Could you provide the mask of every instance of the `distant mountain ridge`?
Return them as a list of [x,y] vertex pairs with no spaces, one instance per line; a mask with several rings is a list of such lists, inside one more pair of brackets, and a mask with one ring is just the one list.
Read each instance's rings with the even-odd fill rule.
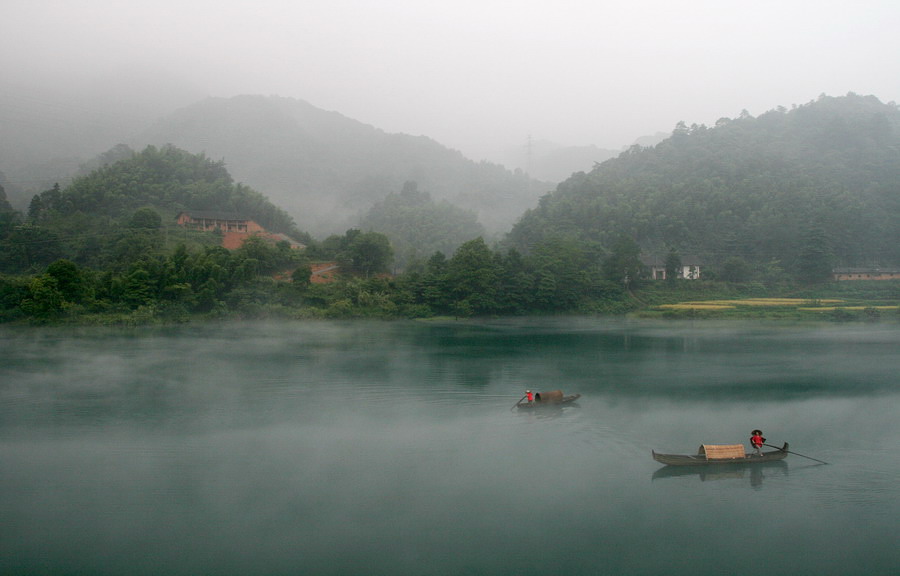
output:
[[477,163],[427,137],[388,133],[335,112],[323,111],[302,100],[271,96],[241,96],[230,98],[208,98],[173,113],[130,140],[133,146],[172,144],[185,150],[223,160],[234,178],[263,193],[293,216],[299,227],[315,235],[338,233],[357,224],[359,217],[389,194],[399,192],[409,180],[438,200],[446,200],[464,209],[474,211],[483,225],[492,233],[504,232],[552,186],[492,163]]

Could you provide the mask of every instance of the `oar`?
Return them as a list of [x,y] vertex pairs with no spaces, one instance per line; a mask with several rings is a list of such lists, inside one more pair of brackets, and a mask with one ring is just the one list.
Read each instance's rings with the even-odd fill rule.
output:
[[783,448],[776,446],[767,444],[763,444],[766,446],[778,449],[779,450],[802,457],[824,464],[830,464],[824,461],[801,454],[788,450],[784,450]]
[[528,396],[526,395],[525,395],[514,404],[510,409],[510,411],[518,405],[520,405],[518,404]]

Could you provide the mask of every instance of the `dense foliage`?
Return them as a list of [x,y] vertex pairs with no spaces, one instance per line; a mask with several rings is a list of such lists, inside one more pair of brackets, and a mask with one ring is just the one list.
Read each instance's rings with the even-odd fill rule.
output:
[[60,258],[98,269],[125,267],[136,257],[154,255],[181,242],[209,245],[220,243],[218,238],[190,233],[175,226],[175,217],[182,210],[205,210],[230,211],[246,215],[272,231],[285,233],[300,240],[310,241],[309,236],[299,231],[289,216],[257,192],[233,181],[222,163],[211,161],[203,155],[194,155],[172,147],[149,147],[139,153],[116,151],[125,158],[106,165],[76,179],[64,189],[57,185],[33,197],[25,217],[7,211],[0,218],[0,272],[12,273],[39,269]]
[[[625,312],[685,300],[766,296],[775,292],[816,301],[834,262],[886,261],[898,257],[898,177],[896,108],[853,96],[842,99],[824,99],[791,112],[777,111],[756,119],[721,120],[715,129],[679,127],[673,137],[652,149],[635,149],[587,174],[577,174],[525,215],[502,247],[488,245],[471,213],[431,199],[411,182],[370,211],[367,231],[353,228],[319,242],[297,231],[290,218],[255,191],[234,183],[222,164],[172,147],[112,150],[96,168],[65,187],[56,186],[35,196],[24,216],[0,201],[0,320],[36,322],[131,322],[182,321],[194,315],[321,317],[412,317]],[[221,247],[221,235],[177,227],[174,216],[184,208],[239,211],[274,231],[284,231],[306,241],[305,251],[253,236],[232,252]],[[872,296],[859,307],[865,320],[878,318],[900,300],[900,282],[874,282],[875,287],[834,287]],[[641,253],[662,246],[668,282],[648,282]],[[676,278],[685,248],[709,258],[699,281]],[[313,282],[313,264],[339,269],[335,282]],[[656,310],[671,317],[697,316],[697,308]],[[398,250],[408,265],[402,274],[390,275]],[[815,152],[804,149],[818,142],[826,125],[832,138]],[[843,309],[831,313],[836,320],[852,319],[856,313]],[[763,144],[774,132],[783,135],[766,148]],[[837,134],[856,143],[837,144]]]
[[246,241],[242,247],[232,252],[220,247],[210,247],[190,253],[183,244],[169,253],[140,257],[119,270],[96,270],[79,266],[68,260],[56,260],[43,273],[29,277],[0,277],[0,299],[3,316],[9,320],[24,316],[37,323],[55,321],[71,315],[149,320],[158,319],[177,321],[186,319],[189,314],[206,313],[244,312],[259,307],[293,302],[304,284],[277,283],[271,276],[286,268],[301,267],[300,257],[285,242],[277,246],[255,237]]
[[445,201],[435,202],[428,192],[420,191],[416,182],[406,182],[400,192],[388,194],[384,201],[377,204],[360,221],[360,227],[380,232],[389,238],[395,254],[395,264],[398,269],[406,269],[409,264],[424,260],[439,251],[448,255],[467,240],[485,235],[485,229],[478,221],[474,212],[461,209]]
[[295,226],[292,218],[261,194],[241,184],[235,184],[222,161],[212,161],[203,154],[191,154],[171,146],[159,148],[151,146],[138,153],[133,153],[127,158],[104,166],[74,180],[63,194],[42,194],[34,199],[28,215],[33,219],[39,219],[48,211],[69,215],[79,212],[90,215],[101,215],[110,217],[145,206],[152,206],[168,213],[184,210],[209,210],[237,212],[248,216],[270,231],[302,236]]
[[735,119],[720,119],[714,127],[678,125],[670,138],[651,148],[636,147],[586,173],[575,174],[528,211],[510,233],[511,245],[526,251],[547,237],[561,234],[576,240],[610,246],[623,234],[636,240],[644,251],[665,255],[672,247],[682,254],[694,254],[712,269],[745,267],[751,275],[775,263],[801,280],[816,280],[828,275],[832,266],[897,265],[900,261],[900,115],[897,106],[853,94],[839,98],[826,97],[792,110],[778,109],[754,118],[746,113]]

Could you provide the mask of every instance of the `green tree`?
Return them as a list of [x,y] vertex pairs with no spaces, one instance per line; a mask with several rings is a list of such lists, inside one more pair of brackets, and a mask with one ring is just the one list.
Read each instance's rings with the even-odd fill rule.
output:
[[135,211],[128,220],[125,228],[121,230],[113,248],[113,259],[119,269],[123,269],[138,261],[148,257],[159,255],[163,247],[163,235],[161,229],[161,217],[153,208],[144,207]]
[[4,244],[6,270],[17,272],[39,269],[64,256],[64,249],[58,234],[51,229],[27,224],[13,226]]
[[296,288],[303,291],[311,285],[312,269],[309,259],[303,258],[291,274],[291,281]]
[[24,313],[21,307],[22,302],[29,296],[29,288],[31,280],[20,276],[8,276],[0,274],[0,319],[6,319],[13,318],[19,313]]
[[57,182],[52,188],[34,196],[29,204],[28,215],[28,221],[33,224],[50,219],[54,211],[59,211],[63,206],[61,188]]
[[[12,205],[8,201],[6,191],[3,185],[0,183],[0,214],[14,212]],[[0,174],[0,182],[4,181],[5,177],[1,171]]]
[[497,307],[496,295],[498,287],[499,269],[491,251],[484,242],[483,238],[479,237],[460,246],[448,263],[448,285],[455,303],[461,315],[493,313]]
[[36,223],[39,220],[46,209],[43,200],[40,195],[36,194],[32,198],[29,204],[28,213],[28,222],[32,224]]
[[725,260],[719,275],[720,279],[727,282],[738,283],[743,283],[750,280],[752,273],[751,267],[747,261],[738,256],[731,256]]
[[76,303],[80,303],[88,298],[91,290],[90,284],[82,271],[78,266],[69,260],[61,259],[51,264],[47,269],[47,275],[54,279],[59,290],[66,302]]
[[629,289],[638,286],[643,275],[644,268],[640,258],[641,248],[631,236],[622,235],[615,243],[608,258],[603,263],[604,276],[610,281],[618,283]]
[[154,277],[144,266],[148,262],[141,262],[133,267],[131,271],[125,276],[124,281],[122,299],[130,306],[134,308],[151,303],[155,298],[154,281]]
[[825,233],[824,229],[818,226],[809,227],[803,237],[803,242],[798,260],[798,278],[801,282],[812,284],[823,282],[831,279],[833,266],[833,255],[828,238]]
[[18,267],[15,263],[15,255],[11,246],[10,239],[16,229],[21,223],[20,217],[18,213],[12,210],[8,211],[0,210],[0,271],[16,271]]
[[33,278],[29,286],[27,298],[21,302],[20,307],[32,320],[38,323],[48,322],[59,316],[64,309],[65,299],[58,287],[56,279],[46,274]]
[[438,251],[450,253],[467,240],[484,234],[484,229],[474,212],[463,210],[445,201],[435,202],[428,192],[420,191],[416,183],[408,180],[400,192],[388,194],[384,201],[375,205],[360,221],[361,226],[387,235],[394,250],[396,265],[405,269],[409,263]]
[[536,282],[535,289],[534,303],[539,309],[551,311],[573,310],[577,309],[590,292],[599,274],[596,251],[582,243],[570,238],[554,236],[537,244],[527,259],[532,274]]
[[232,256],[238,267],[243,267],[246,271],[253,272],[249,276],[244,275],[247,279],[260,274],[267,274],[275,271],[282,263],[282,254],[267,240],[258,236],[251,236],[245,240],[239,248],[235,250]]
[[533,303],[533,277],[528,272],[528,265],[526,260],[517,250],[509,249],[505,255],[498,254],[496,258],[500,276],[496,299],[498,312],[505,313],[521,313],[527,311]]
[[392,261],[393,253],[389,240],[384,234],[369,231],[365,233],[354,233],[343,255],[344,261],[350,269],[367,277],[372,274],[387,272]]
[[152,208],[148,207],[144,207],[135,211],[129,220],[128,227],[137,230],[158,230],[162,225],[162,219],[158,212]]
[[667,284],[671,286],[675,284],[682,270],[682,261],[680,256],[674,248],[670,248],[664,262],[666,279]]
[[435,311],[448,312],[451,307],[451,299],[449,285],[449,262],[444,253],[438,251],[433,254],[425,264],[425,268],[414,290],[419,301]]

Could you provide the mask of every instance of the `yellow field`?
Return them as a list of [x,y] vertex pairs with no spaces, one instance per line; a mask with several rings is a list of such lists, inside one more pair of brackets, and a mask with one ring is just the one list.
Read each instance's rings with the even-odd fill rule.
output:
[[684,309],[707,310],[713,310],[732,309],[736,306],[725,304],[718,304],[694,302],[688,302],[686,303],[672,304],[660,305],[659,308],[668,309]]
[[748,299],[727,300],[692,301],[658,306],[659,309],[680,310],[723,310],[732,309],[743,306],[758,307],[792,307],[802,311],[833,311],[839,309],[851,311],[860,311],[869,308],[880,310],[897,310],[899,306],[840,306],[845,300],[837,299],[817,299],[813,300],[796,298],[746,298]]
[[900,306],[840,306],[842,307],[834,306],[828,307],[798,307],[797,310],[810,311],[833,311],[837,309],[859,311],[867,309],[884,310],[897,310]]
[[662,305],[659,308],[672,309],[724,309],[733,308],[739,306],[763,306],[768,307],[785,306],[796,307],[803,304],[810,305],[815,303],[826,304],[838,304],[844,301],[837,299],[827,299],[812,301],[807,299],[791,298],[747,298],[749,299],[731,300],[723,300],[701,301],[685,302],[676,304]]

